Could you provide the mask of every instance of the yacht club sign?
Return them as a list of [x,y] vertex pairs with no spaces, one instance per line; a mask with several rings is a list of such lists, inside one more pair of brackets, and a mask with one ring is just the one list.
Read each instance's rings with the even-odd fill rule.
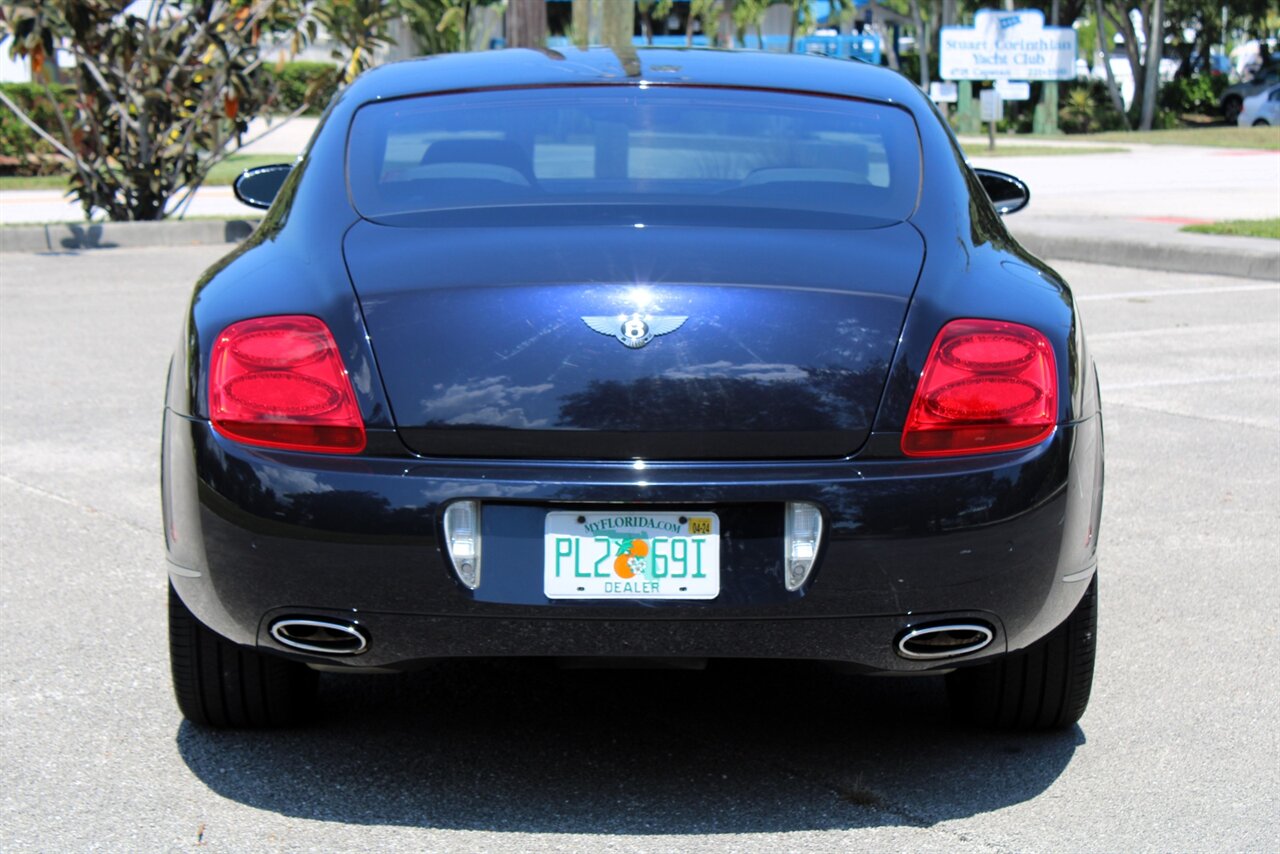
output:
[[1068,27],[1045,27],[1043,13],[1037,10],[1004,11],[985,9],[976,12],[973,27],[941,27],[939,64],[940,76],[946,80],[1064,80],[1074,78],[1077,44],[1075,31]]

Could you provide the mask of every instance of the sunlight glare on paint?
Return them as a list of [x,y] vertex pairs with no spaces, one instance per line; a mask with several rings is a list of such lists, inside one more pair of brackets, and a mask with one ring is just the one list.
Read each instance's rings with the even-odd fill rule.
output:
[[653,297],[649,288],[645,287],[635,287],[630,289],[628,296],[630,301],[635,307],[637,311],[647,308],[653,302]]

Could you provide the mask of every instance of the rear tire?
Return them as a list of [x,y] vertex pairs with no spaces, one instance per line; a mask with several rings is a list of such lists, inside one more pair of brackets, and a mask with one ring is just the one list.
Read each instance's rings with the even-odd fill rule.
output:
[[316,673],[303,665],[232,643],[206,627],[194,617],[170,585],[169,590],[169,626],[171,673],[177,704],[183,715],[192,723],[218,728],[263,728],[295,725],[310,717],[314,709],[318,681]]
[[1068,727],[1076,723],[1084,713],[1090,697],[1096,652],[1097,598],[1096,574],[1081,601],[1063,624],[1030,648],[1003,657],[991,663],[957,670],[947,676],[948,693],[953,711],[958,717],[977,725],[1009,730],[1048,730]]
[[1243,106],[1243,99],[1236,96],[1230,96],[1223,104],[1223,111],[1226,124],[1233,126],[1237,124],[1237,121]]

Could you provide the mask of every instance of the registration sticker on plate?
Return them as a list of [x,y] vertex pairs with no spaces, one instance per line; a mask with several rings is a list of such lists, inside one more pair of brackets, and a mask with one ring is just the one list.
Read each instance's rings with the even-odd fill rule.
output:
[[714,599],[720,593],[719,522],[717,515],[705,511],[661,512],[619,510],[602,512],[553,511],[546,516],[544,543],[544,593],[551,599]]

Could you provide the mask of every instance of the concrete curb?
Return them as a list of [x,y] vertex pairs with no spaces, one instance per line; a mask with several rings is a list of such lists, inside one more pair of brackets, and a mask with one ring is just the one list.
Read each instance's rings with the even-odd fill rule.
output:
[[1054,261],[1074,261],[1167,272],[1228,276],[1280,282],[1280,240],[1177,232],[1176,227],[1143,227],[1149,224],[1104,220],[1088,223],[1070,220],[1043,220],[1024,223],[1009,222],[1010,231],[1023,246],[1041,258]]
[[260,220],[233,219],[118,223],[63,223],[0,228],[0,252],[45,253],[123,247],[176,246],[238,243],[248,237]]

